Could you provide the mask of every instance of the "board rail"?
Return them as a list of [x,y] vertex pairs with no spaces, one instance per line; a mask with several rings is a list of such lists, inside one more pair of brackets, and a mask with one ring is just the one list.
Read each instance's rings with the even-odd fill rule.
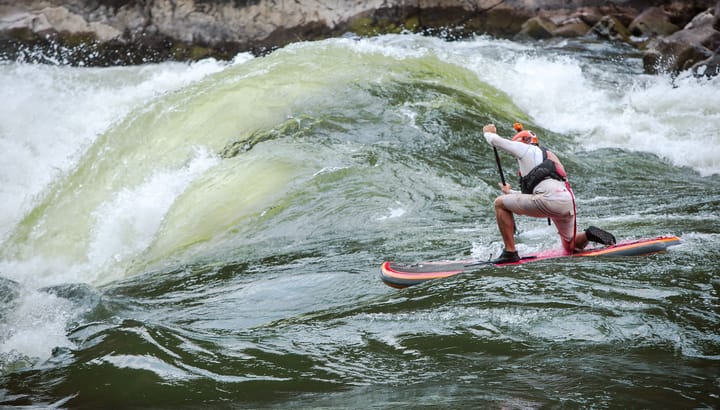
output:
[[619,257],[642,256],[666,251],[671,246],[681,244],[681,239],[676,236],[661,236],[659,237],[625,241],[611,246],[590,249],[574,253],[563,250],[548,250],[525,256],[516,262],[494,264],[490,261],[485,261],[478,259],[431,261],[411,263],[384,261],[380,268],[380,276],[384,283],[394,288],[403,288],[431,280],[440,279],[463,273],[470,272],[489,266],[501,266],[518,265],[543,260],[568,257]]

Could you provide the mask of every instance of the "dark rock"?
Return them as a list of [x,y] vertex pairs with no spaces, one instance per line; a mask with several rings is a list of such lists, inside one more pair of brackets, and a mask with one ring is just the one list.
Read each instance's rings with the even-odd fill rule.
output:
[[580,19],[578,18],[570,21],[566,21],[552,32],[553,36],[560,37],[581,37],[589,33],[593,28]]
[[643,61],[645,72],[653,74],[669,72],[675,74],[691,67],[697,63],[708,59],[712,56],[711,52],[705,48],[693,43],[678,42],[670,41],[662,41],[656,48],[644,54]]
[[720,52],[716,51],[713,56],[694,65],[691,69],[696,76],[700,76],[713,77],[720,74]]
[[674,24],[670,20],[670,15],[664,10],[658,7],[652,7],[645,10],[631,22],[628,28],[630,32],[633,36],[640,37],[664,36],[672,34],[681,28]]
[[553,32],[558,28],[553,22],[546,18],[540,17],[533,17],[526,21],[522,26],[520,32],[517,36],[519,38],[542,39],[547,39],[553,37]]
[[594,26],[602,19],[604,15],[602,11],[597,9],[591,8],[582,8],[573,13],[572,16],[580,20],[586,24],[590,27]]
[[720,32],[714,28],[715,18],[712,11],[709,10],[698,15],[681,30],[651,43],[643,57],[644,70],[649,73],[667,72],[675,74],[693,67],[698,67],[705,61],[714,61],[713,56],[717,54],[720,43]]
[[613,16],[605,16],[594,26],[592,28],[592,32],[600,37],[615,41],[620,41],[630,43],[630,33],[626,27],[622,23],[619,19]]
[[661,7],[667,12],[670,18],[670,22],[682,28],[686,25],[696,16],[700,13],[702,13],[711,8],[714,8],[716,4],[716,0],[703,1],[693,0],[687,1],[670,1],[655,5]]

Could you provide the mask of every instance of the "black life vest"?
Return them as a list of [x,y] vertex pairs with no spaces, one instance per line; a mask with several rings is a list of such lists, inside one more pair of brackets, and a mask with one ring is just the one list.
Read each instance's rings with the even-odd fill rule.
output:
[[526,175],[520,177],[520,182],[521,192],[524,194],[532,194],[534,189],[539,183],[548,178],[555,179],[561,181],[566,181],[566,178],[558,172],[555,162],[547,158],[547,149],[540,147],[544,161],[535,167]]

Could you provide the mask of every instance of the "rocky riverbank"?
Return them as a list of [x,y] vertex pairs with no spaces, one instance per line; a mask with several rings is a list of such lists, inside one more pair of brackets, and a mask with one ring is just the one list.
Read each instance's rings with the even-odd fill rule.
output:
[[720,0],[671,1],[523,0],[356,0],[343,2],[322,0],[99,0],[0,0],[0,58],[12,60],[95,66],[137,64],[170,60],[186,61],[210,57],[227,60],[244,51],[262,54],[295,41],[315,40],[352,33],[362,36],[407,31],[456,39],[478,34],[486,34],[506,38],[539,40],[555,37],[593,36],[597,38],[628,43],[642,51],[645,69],[647,73],[692,71],[699,75],[716,75],[720,70]]

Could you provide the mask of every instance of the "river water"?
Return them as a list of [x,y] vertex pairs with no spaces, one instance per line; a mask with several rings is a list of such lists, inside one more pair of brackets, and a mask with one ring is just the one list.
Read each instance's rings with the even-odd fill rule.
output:
[[[133,67],[89,68],[2,62],[0,74],[0,404],[81,408],[274,407],[385,408],[447,407],[500,408],[720,408],[720,232],[720,79],[643,75],[640,55],[630,49],[587,41],[522,43],[480,37],[456,42],[413,35],[390,35],[364,39],[344,38],[290,45],[261,58],[242,54],[230,62],[165,63]],[[502,246],[492,210],[499,178],[492,151],[480,134],[482,125],[493,121],[505,137],[520,120],[563,160],[578,198],[579,226],[603,226],[621,240],[677,234],[683,242],[666,253],[636,258],[543,261],[522,266],[485,269],[400,290],[382,284],[378,269],[383,260],[416,261],[497,256]],[[553,227],[542,220],[519,217],[517,243],[522,254],[561,246]],[[501,153],[507,176],[517,172],[511,158]]]

